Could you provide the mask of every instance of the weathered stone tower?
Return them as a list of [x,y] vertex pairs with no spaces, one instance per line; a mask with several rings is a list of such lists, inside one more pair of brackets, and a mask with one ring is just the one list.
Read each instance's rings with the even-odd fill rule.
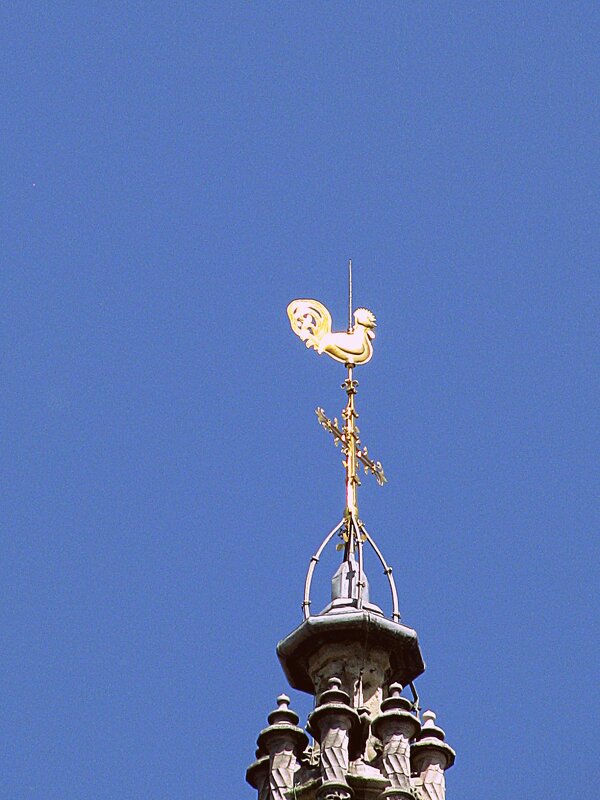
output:
[[[393,573],[358,515],[356,494],[359,483],[358,464],[383,484],[386,480],[380,463],[372,461],[361,445],[356,424],[354,366],[370,360],[375,317],[362,308],[350,315],[348,332],[332,334],[330,313],[316,300],[299,300],[290,304],[288,311],[293,330],[309,345],[345,364],[349,374],[343,385],[347,395],[343,429],[317,408],[318,421],[342,446],[346,476],[346,505],[343,518],[324,540],[309,563],[305,584],[302,623],[276,646],[278,657],[291,687],[314,695],[315,705],[303,730],[286,694],[277,697],[277,707],[268,717],[268,725],[258,735],[256,759],[247,770],[246,779],[258,791],[258,800],[445,800],[445,770],[454,764],[455,753],[444,740],[444,731],[435,725],[436,716],[431,710],[420,714],[419,699],[413,682],[425,669],[416,631],[401,622]],[[312,575],[325,547],[337,535],[342,540],[343,560],[332,580],[331,602],[318,614],[310,615]],[[391,589],[392,611],[390,620],[370,599],[368,582],[363,567],[363,545],[370,544],[382,565]],[[411,698],[401,695],[406,686]]]

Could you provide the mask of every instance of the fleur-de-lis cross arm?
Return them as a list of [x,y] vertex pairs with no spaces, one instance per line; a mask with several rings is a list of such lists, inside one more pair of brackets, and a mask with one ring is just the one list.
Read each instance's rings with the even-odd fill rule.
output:
[[[367,447],[365,446],[357,450],[356,455],[357,459],[363,467],[366,474],[373,474],[378,484],[382,487],[387,481],[381,462],[373,460],[369,457]],[[345,432],[339,428],[339,424],[337,418],[333,420],[329,419],[322,408],[318,407],[315,411],[319,424],[327,431],[332,434],[336,446],[341,443],[344,453],[347,453],[347,445]],[[360,446],[360,441],[358,438],[358,428],[355,427],[356,445]]]

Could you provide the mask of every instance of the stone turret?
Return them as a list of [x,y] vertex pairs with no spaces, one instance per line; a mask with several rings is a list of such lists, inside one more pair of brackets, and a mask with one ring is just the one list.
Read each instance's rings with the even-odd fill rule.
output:
[[341,687],[342,682],[339,678],[333,677],[329,680],[329,687],[319,698],[319,703],[308,718],[308,728],[320,746],[320,770],[321,784],[317,792],[317,800],[350,800],[352,793],[347,781],[351,754],[355,756],[361,750],[357,745],[360,738],[361,724],[359,715],[350,705],[350,697]]
[[269,791],[266,796],[271,800],[286,800],[295,783],[295,774],[301,769],[301,758],[308,744],[308,738],[305,732],[297,726],[299,720],[298,715],[289,708],[290,698],[283,694],[277,698],[278,707],[268,717],[269,726],[260,732],[257,742],[259,753],[267,753],[269,758],[268,769],[268,783]]
[[410,743],[420,731],[421,725],[409,701],[401,696],[402,686],[398,682],[390,685],[390,696],[381,703],[381,713],[373,720],[372,727],[373,733],[382,743],[381,771],[390,782],[390,787],[382,793],[382,797],[391,800],[411,800],[411,784]]
[[[312,747],[308,747],[308,737],[298,725],[298,716],[289,709],[289,699],[284,694],[278,698],[278,708],[268,716],[269,726],[259,734],[257,758],[247,771],[247,780],[257,791],[259,800],[445,800],[445,772],[454,762],[455,752],[445,743],[443,731],[435,725],[435,713],[427,711],[419,720],[418,700],[413,682],[425,669],[415,630],[396,620],[387,619],[379,607],[361,602],[347,576],[357,565],[347,558],[342,581],[339,568],[332,579],[332,601],[320,614],[309,616],[277,646],[278,655],[290,686],[315,696],[315,708],[308,717],[306,731],[314,740]],[[412,700],[403,695],[403,681],[412,687]]]
[[446,784],[445,779],[445,771],[453,765],[455,760],[455,751],[444,741],[445,737],[444,731],[435,725],[436,714],[428,710],[423,713],[423,727],[417,739],[411,747],[411,765],[415,776],[414,784],[420,791],[421,795],[429,800],[437,800],[445,797]]

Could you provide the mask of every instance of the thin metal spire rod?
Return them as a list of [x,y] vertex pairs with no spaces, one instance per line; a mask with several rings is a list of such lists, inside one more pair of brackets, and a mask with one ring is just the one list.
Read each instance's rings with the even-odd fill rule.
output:
[[353,305],[352,290],[353,292],[352,283],[352,261],[353,260],[349,259],[348,264],[348,276],[349,296],[348,319],[348,332],[352,332],[353,328]]

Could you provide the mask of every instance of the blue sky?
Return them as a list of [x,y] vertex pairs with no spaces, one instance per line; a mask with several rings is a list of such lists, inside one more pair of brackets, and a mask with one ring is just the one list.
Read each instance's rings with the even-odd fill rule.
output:
[[[309,557],[343,510],[340,458],[314,420],[315,405],[337,415],[343,402],[341,367],[305,349],[289,330],[284,308],[292,297],[316,297],[342,325],[346,314],[345,264],[354,258],[356,304],[373,308],[379,323],[374,359],[360,371],[360,431],[390,478],[384,490],[365,480],[360,512],[395,570],[403,619],[418,630],[428,669],[417,685],[459,755],[448,776],[449,798],[525,796],[533,800],[594,793],[589,743],[597,732],[599,449],[598,403],[600,12],[596,3],[69,3],[9,5],[2,10],[2,334],[2,605],[2,796],[16,800],[186,800],[201,797],[254,797],[243,777],[258,733],[284,684],[274,645],[299,622],[302,584]],[[372,568],[373,597],[388,608],[385,590]],[[293,705],[305,719],[311,699],[293,691]],[[317,573],[324,598],[334,557]]]

